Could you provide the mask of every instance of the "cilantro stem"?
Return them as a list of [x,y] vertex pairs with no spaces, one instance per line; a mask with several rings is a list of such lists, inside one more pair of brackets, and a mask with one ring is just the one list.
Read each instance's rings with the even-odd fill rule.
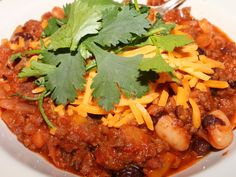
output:
[[28,50],[30,51],[26,51],[22,54],[24,55],[27,55],[40,54],[42,53],[42,50]]
[[16,93],[10,96],[14,97],[17,96],[23,99],[31,101],[38,101],[39,99],[39,97],[31,97],[23,95],[19,93]]
[[139,13],[140,11],[139,5],[137,0],[134,0],[134,4],[135,8]]
[[149,31],[145,36],[146,37],[152,36],[152,35],[160,33],[162,30],[166,30],[163,28],[157,27],[159,28],[154,29]]
[[89,71],[97,66],[97,64],[95,60],[94,59],[91,63],[86,66],[86,71]]
[[11,56],[10,61],[14,62],[16,59],[21,58],[24,56],[37,54],[41,54],[42,52],[42,50],[28,50],[30,51],[26,51],[22,53],[16,53]]
[[53,126],[53,124],[49,119],[47,116],[43,107],[43,102],[44,98],[47,94],[47,93],[45,90],[40,96],[38,102],[39,110],[44,120],[49,127],[51,129],[55,129],[56,128],[54,124]]
[[19,93],[17,93],[10,96],[18,96],[26,100],[33,101],[38,101],[38,104],[40,112],[44,120],[49,127],[50,129],[54,129],[56,128],[49,119],[46,114],[43,107],[43,101],[44,97],[48,96],[51,93],[49,92],[44,91],[39,97],[31,97],[23,95]]

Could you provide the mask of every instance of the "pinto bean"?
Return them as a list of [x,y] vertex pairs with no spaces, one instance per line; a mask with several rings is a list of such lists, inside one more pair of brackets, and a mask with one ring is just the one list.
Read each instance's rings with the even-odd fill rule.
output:
[[204,130],[206,130],[207,136],[209,142],[214,148],[219,149],[223,149],[230,145],[233,139],[233,136],[232,127],[229,120],[225,114],[221,111],[219,110],[217,110],[210,113],[210,114],[205,117],[204,117],[202,125]]
[[156,132],[159,137],[163,140],[167,142],[172,148],[177,150],[180,151],[184,151],[188,149],[190,144],[190,137],[187,131],[182,126],[178,124],[178,120],[167,115],[161,117],[155,127]]

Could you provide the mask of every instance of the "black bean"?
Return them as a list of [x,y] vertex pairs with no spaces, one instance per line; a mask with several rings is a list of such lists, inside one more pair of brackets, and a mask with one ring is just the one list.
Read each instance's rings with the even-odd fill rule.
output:
[[231,88],[235,89],[236,87],[236,80],[229,80],[228,83],[229,84]]
[[225,123],[225,122],[218,118],[213,115],[208,115],[204,117],[203,120],[202,125],[204,129],[212,125],[219,124],[219,125],[223,125],[224,127]]
[[3,80],[6,81],[8,79],[7,76],[3,75],[2,76]]
[[210,88],[211,95],[214,97],[218,96],[217,95],[217,93],[218,89],[214,88]]
[[205,55],[205,53],[204,49],[200,48],[197,49],[197,50],[200,56],[201,55]]
[[102,119],[103,115],[99,115],[91,114],[88,113],[88,117],[92,118],[90,119],[94,119],[98,120]]
[[193,136],[192,140],[191,147],[193,150],[193,151],[197,153],[197,155],[201,156],[205,156],[207,154],[211,151],[211,145],[205,140],[204,139],[197,136]]
[[31,39],[32,40],[33,40],[33,36],[29,33],[25,32],[21,32],[17,33],[14,35],[19,36],[23,38],[25,39],[23,40],[27,40],[26,41]]
[[114,177],[143,177],[144,175],[141,168],[135,165],[131,165],[129,166],[128,166],[124,169],[120,171],[115,173],[113,176]]

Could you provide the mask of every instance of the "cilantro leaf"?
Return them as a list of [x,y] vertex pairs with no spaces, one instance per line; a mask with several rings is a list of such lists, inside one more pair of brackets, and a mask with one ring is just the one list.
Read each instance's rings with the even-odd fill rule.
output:
[[37,77],[46,75],[51,72],[55,70],[53,69],[57,68],[53,65],[41,63],[36,61],[33,61],[30,63],[30,67],[26,67],[22,69],[22,70],[19,74],[18,76],[21,78],[28,77]]
[[151,58],[143,58],[140,64],[140,70],[143,71],[154,71],[158,73],[165,72],[173,72],[173,68],[169,66],[169,64],[163,59],[161,55],[156,55],[155,57]]
[[[139,8],[139,12],[142,14],[143,13],[149,13],[150,7],[145,5],[141,5]],[[134,8],[135,10],[135,4],[130,2],[128,4],[129,8]]]
[[44,30],[43,32],[45,36],[50,36],[57,31],[60,27],[58,24],[58,20],[57,22],[58,19],[54,18],[50,18],[48,21],[48,25]]
[[58,104],[67,104],[68,101],[72,103],[75,99],[77,94],[77,89],[83,90],[85,81],[84,77],[85,71],[84,60],[81,55],[78,53],[76,55],[68,54],[61,54],[57,55],[52,58],[47,58],[50,62],[51,63],[55,62],[55,57],[60,62],[58,66],[52,71],[54,72],[49,72],[45,78],[46,82],[45,83],[47,90],[51,92],[51,96],[54,101]]
[[193,42],[192,38],[191,40],[187,35],[178,35],[171,34],[167,35],[163,35],[165,36],[157,35],[151,37],[151,38],[154,44],[155,45],[159,48],[164,49],[162,50],[166,50],[170,52],[171,52],[177,47],[179,47],[184,46]]
[[114,4],[112,0],[97,0],[95,4],[93,0],[78,0],[71,4],[70,9],[69,18],[67,24],[63,25],[60,29],[51,36],[51,43],[50,48],[54,50],[56,50],[60,48],[69,48],[73,51],[77,49],[77,46],[81,39],[82,38],[87,35],[92,34],[97,34],[99,29],[101,28],[101,24],[100,20],[102,19],[101,11],[105,8],[106,8]]
[[156,15],[156,22],[153,24],[151,32],[152,31],[154,31],[156,35],[156,33],[163,35],[171,34],[169,33],[175,28],[176,24],[174,23],[165,23],[165,22],[162,17],[158,12]]
[[150,25],[149,21],[145,18],[147,18],[147,14],[139,14],[135,9],[131,9],[127,6],[123,7],[122,7],[120,11],[116,8],[111,9],[107,9],[104,13],[102,25],[103,27],[96,38],[95,39],[96,42],[103,46],[115,46],[121,42],[125,44],[129,43],[129,42],[134,34],[139,36],[143,35],[147,33],[146,28],[147,30],[150,26]]
[[64,12],[64,16],[67,17],[68,17],[70,13],[71,7],[72,4],[70,3],[66,3],[63,7]]
[[41,53],[42,56],[41,61],[46,64],[55,65],[53,66],[58,66],[63,59],[64,55],[63,53],[61,54],[56,54],[52,52],[46,51],[45,51]]
[[143,85],[138,81],[139,73],[139,64],[141,60],[142,56],[141,55],[129,58],[122,57],[108,52],[100,48],[94,44],[89,43],[88,47],[95,56],[97,63],[97,67],[98,73],[94,79],[91,88],[95,89],[93,90],[93,96],[98,99],[98,104],[108,111],[114,108],[114,104],[118,104],[121,96],[120,90],[128,97],[140,97],[144,95],[148,90],[148,85]]
[[52,93],[51,96],[54,101],[58,104],[66,104],[68,101],[73,102],[76,97],[77,93],[77,89],[83,90],[84,86],[85,80],[83,76],[85,75],[85,71],[84,60],[80,54],[80,53],[75,54],[69,53],[55,54],[51,52],[45,51],[41,53],[42,57],[41,62],[32,61],[30,67],[26,67],[19,73],[19,77],[23,78],[24,77],[39,77],[44,78],[44,85],[48,91]]
[[86,44],[82,42],[79,46],[79,52],[81,53],[82,57],[86,59],[92,57],[92,55],[89,50],[88,50],[86,45],[84,45]]

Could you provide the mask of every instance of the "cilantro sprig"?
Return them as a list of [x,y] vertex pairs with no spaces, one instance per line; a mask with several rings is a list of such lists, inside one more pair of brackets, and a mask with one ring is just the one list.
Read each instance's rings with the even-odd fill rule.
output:
[[131,40],[134,35],[141,36],[146,34],[147,30],[146,29],[150,28],[150,24],[148,20],[146,19],[148,14],[144,13],[145,14],[140,14],[134,9],[129,9],[129,6],[125,6],[120,9],[116,7],[112,9],[109,9],[105,10],[103,14],[104,14],[102,24],[102,29],[100,30],[98,34],[95,38],[95,42],[105,47],[106,46],[110,47],[113,46],[117,46],[119,43],[128,44]]
[[139,73],[139,64],[143,56],[140,55],[129,58],[121,57],[106,51],[100,48],[92,43],[93,44],[88,44],[88,48],[92,51],[96,59],[97,63],[97,74],[93,81],[91,88],[94,89],[93,96],[100,101],[97,102],[106,110],[111,110],[115,104],[118,104],[120,99],[121,93],[119,89],[128,97],[140,97],[145,94],[148,90],[148,85],[143,85],[138,81]]
[[[44,32],[45,36],[49,36],[51,42],[48,48],[43,48],[40,54],[39,60],[31,62],[30,67],[24,67],[18,77],[35,77],[41,86],[45,86],[47,92],[51,93],[51,97],[56,103],[65,105],[74,101],[78,91],[83,91],[85,83],[85,73],[97,66],[97,74],[93,81],[91,88],[93,89],[93,97],[97,100],[99,105],[108,111],[113,109],[116,104],[118,104],[122,93],[127,97],[142,97],[148,90],[148,82],[140,79],[143,71],[147,73],[154,72],[158,73],[165,72],[171,73],[174,69],[169,66],[161,56],[160,50],[173,51],[176,47],[180,47],[188,44],[193,41],[186,36],[170,34],[175,25],[171,23],[165,23],[158,14],[156,23],[151,23],[148,19],[149,8],[144,6],[138,7],[137,3],[123,6],[110,0],[77,0],[64,7],[65,14],[65,18],[61,20],[57,19],[50,19],[47,27]],[[149,44],[157,46],[156,56],[152,58],[145,58],[141,55],[130,57],[122,57],[116,54],[117,50],[121,51],[126,49],[127,46],[132,47],[144,46]],[[91,61],[86,65],[88,57]]]

